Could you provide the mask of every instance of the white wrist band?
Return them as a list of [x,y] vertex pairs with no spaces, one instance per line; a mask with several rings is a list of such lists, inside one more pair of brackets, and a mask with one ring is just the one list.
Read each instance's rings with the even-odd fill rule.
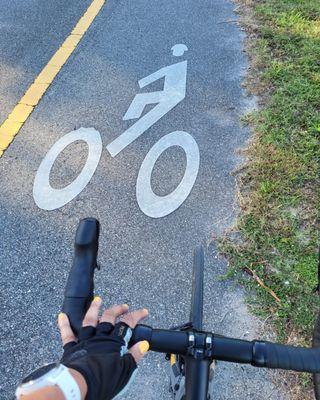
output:
[[48,380],[49,381],[53,384],[58,386],[63,393],[65,397],[66,400],[81,400],[81,393],[78,384],[75,379],[71,374],[68,369],[68,368],[63,365],[60,365],[60,368],[63,367],[63,371],[59,375],[57,378],[49,377]]

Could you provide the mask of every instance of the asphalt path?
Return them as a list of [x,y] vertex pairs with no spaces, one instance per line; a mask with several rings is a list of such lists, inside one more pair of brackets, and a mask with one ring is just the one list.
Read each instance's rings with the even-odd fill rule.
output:
[[[102,224],[99,258],[102,269],[96,276],[96,293],[102,297],[106,305],[127,301],[132,308],[147,307],[150,313],[148,324],[165,328],[186,322],[188,318],[191,286],[192,252],[195,245],[202,243],[206,246],[205,328],[223,334],[246,338],[259,337],[261,325],[248,311],[244,303],[242,290],[231,282],[218,279],[226,270],[226,262],[217,258],[212,240],[232,225],[237,213],[234,179],[231,174],[241,160],[235,151],[244,145],[249,133],[239,124],[240,116],[253,106],[253,101],[244,95],[241,84],[246,68],[246,60],[242,51],[244,36],[235,23],[234,4],[224,0],[129,0],[108,0],[74,52],[0,161],[1,346],[0,381],[0,399],[13,399],[14,387],[26,373],[45,362],[57,359],[62,353],[55,319],[60,309],[66,279],[71,265],[74,234],[79,218],[90,216],[98,218]],[[44,2],[33,0],[7,2],[0,0],[0,123],[5,118],[82,15],[90,2],[64,1]],[[33,195],[35,177],[41,163],[54,144],[65,135],[82,127],[96,129],[102,138],[102,154],[94,174],[87,186],[75,198],[59,208],[48,210],[38,207]],[[200,161],[195,183],[188,181],[190,192],[179,207],[167,215],[155,218],[148,216],[145,194],[149,186],[142,178],[142,200],[138,203],[136,192],[137,176],[147,154],[159,140],[174,131],[186,131],[194,140],[199,151]],[[166,80],[162,78],[141,89],[137,81],[168,66],[185,61],[179,74],[174,71],[170,84],[172,99],[178,103],[113,158],[106,147],[137,121],[123,119],[136,94],[162,91]],[[285,395],[274,385],[272,373],[254,368],[218,363],[214,399],[286,399]],[[149,354],[143,362],[135,382],[125,399],[168,399],[168,367],[163,355]],[[163,152],[155,163],[151,178],[152,191],[158,196],[164,196],[175,190],[185,173],[187,158],[182,148],[175,145]],[[86,142],[78,141],[67,147],[57,158],[50,175],[50,185],[56,189],[64,188],[80,174],[88,154]],[[186,64],[186,92],[172,90],[180,79],[183,84],[183,69]],[[152,112],[152,106],[146,105],[141,118]],[[195,159],[191,157],[193,173],[197,166]],[[173,204],[170,199],[163,209],[168,210]],[[157,212],[157,207],[152,207],[151,214]]]

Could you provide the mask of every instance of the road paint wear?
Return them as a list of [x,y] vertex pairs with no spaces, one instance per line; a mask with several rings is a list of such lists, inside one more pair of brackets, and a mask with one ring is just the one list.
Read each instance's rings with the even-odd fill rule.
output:
[[0,158],[19,132],[21,128],[39,102],[54,79],[73,52],[85,33],[88,29],[104,4],[106,0],[93,0],[87,10],[75,26],[71,33],[52,57],[19,101],[7,118],[0,127]]

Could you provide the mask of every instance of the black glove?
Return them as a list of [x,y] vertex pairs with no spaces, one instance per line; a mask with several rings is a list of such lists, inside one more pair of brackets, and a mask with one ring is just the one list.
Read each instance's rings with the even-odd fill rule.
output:
[[130,327],[121,321],[114,326],[110,323],[106,322],[101,322],[96,327],[90,326],[82,327],[78,335],[78,342],[73,341],[68,343],[64,346],[64,353],[61,361],[66,367],[74,369],[81,373],[86,381],[88,388],[86,400],[109,400],[116,396],[128,383],[137,366],[135,361],[131,354],[127,353],[128,344],[132,334]]

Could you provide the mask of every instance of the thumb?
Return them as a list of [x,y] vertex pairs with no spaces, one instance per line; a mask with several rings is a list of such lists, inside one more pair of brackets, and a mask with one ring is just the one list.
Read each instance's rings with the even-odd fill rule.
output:
[[150,346],[149,345],[148,341],[142,341],[137,343],[129,349],[128,353],[130,353],[133,357],[135,359],[136,363],[138,363],[148,351]]
[[58,326],[60,331],[61,339],[64,347],[67,343],[71,342],[75,342],[76,338],[72,330],[68,317],[65,313],[60,313],[58,317]]

